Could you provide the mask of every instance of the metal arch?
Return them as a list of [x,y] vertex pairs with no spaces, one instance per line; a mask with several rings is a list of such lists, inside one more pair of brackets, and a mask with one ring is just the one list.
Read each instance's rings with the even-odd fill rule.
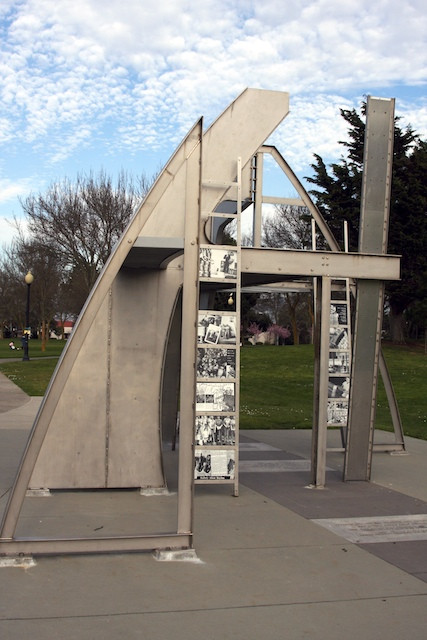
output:
[[[187,548],[192,545],[193,486],[192,463],[195,373],[194,360],[186,355],[193,351],[196,340],[196,324],[194,316],[197,304],[198,249],[206,216],[200,209],[202,200],[209,212],[213,210],[235,182],[235,157],[240,157],[247,172],[252,157],[262,146],[264,141],[288,112],[288,95],[280,92],[266,92],[248,89],[239,96],[203,135],[201,120],[193,127],[161,174],[127,228],[100,276],[82,312],[73,336],[62,356],[36,419],[1,526],[0,553],[100,553],[114,551],[138,551],[156,548]],[[108,345],[102,351],[102,358],[110,362],[113,337],[111,326],[114,307],[110,302],[113,296],[126,296],[129,273],[140,270],[144,282],[150,283],[154,300],[157,284],[168,315],[174,311],[177,289],[183,284],[183,319],[182,340],[184,356],[181,360],[181,400],[182,426],[180,443],[177,533],[95,538],[59,538],[29,539],[15,538],[15,529],[27,488],[45,441],[52,418],[60,402],[88,335],[100,326],[108,338]],[[277,278],[286,275],[286,254],[298,275],[322,275],[326,284],[331,275],[346,269],[362,278],[367,276],[365,260],[378,269],[376,278],[396,277],[393,256],[369,256],[360,254],[346,257],[334,251],[316,255],[318,262],[310,267],[307,255],[303,258],[296,252],[283,252],[273,260]],[[250,272],[269,274],[272,268],[265,265],[274,254],[255,248],[249,252],[242,250],[242,265]],[[135,267],[130,263],[122,269],[133,247],[138,250],[139,236],[156,239],[141,243],[147,251],[146,256],[135,256]],[[156,345],[166,338],[169,317],[163,322]],[[314,216],[325,230],[330,244],[335,241],[316,210]],[[250,185],[247,181],[239,196],[239,203],[250,195]],[[304,189],[302,201],[312,212],[314,206]],[[120,277],[126,283],[122,291],[117,293]],[[286,164],[288,177],[294,175]],[[184,256],[174,259],[184,248]],[[156,329],[156,316],[150,325]],[[156,257],[156,242],[161,255]],[[158,358],[157,366],[165,359]]]
[[5,541],[11,541],[14,537],[16,526],[30,480],[52,418],[71,371],[88,333],[125,259],[144,225],[162,196],[173,182],[178,172],[195,150],[199,149],[202,133],[202,119],[190,131],[152,187],[141,206],[132,219],[106,264],[82,310],[72,336],[59,361],[49,385],[34,423],[6,508],[0,528],[0,551]]
[[[170,284],[162,296],[168,299],[168,314],[174,305],[176,291],[183,281],[187,292],[183,307],[190,308],[190,316],[194,311],[194,290],[190,281],[198,261],[194,260],[198,245],[197,221],[204,219],[199,209],[202,189],[201,172],[208,181],[219,179],[220,189],[209,189],[207,200],[210,208],[216,204],[227,190],[227,184],[234,179],[233,168],[237,151],[247,164],[259,147],[288,113],[288,93],[247,89],[236,99],[203,135],[201,119],[191,130],[162,172],[133,218],[104,268],[81,313],[72,337],[59,362],[35,421],[1,525],[0,553],[32,552],[37,553],[70,553],[139,550],[167,547],[178,548],[192,545],[192,466],[191,462],[194,421],[194,410],[188,392],[182,404],[187,424],[181,435],[177,533],[119,538],[99,538],[93,541],[86,538],[27,540],[14,538],[16,526],[27,488],[41,452],[46,449],[46,438],[53,417],[62,399],[67,395],[64,391],[69,381],[88,335],[101,328],[106,343],[111,343],[109,326],[115,306],[110,304],[111,296],[116,296],[116,279],[125,277],[137,269],[148,279],[157,277],[154,273],[164,274],[161,278],[169,277]],[[138,266],[139,258],[122,268],[134,245],[138,246],[138,238],[143,228],[143,237],[174,239],[162,254],[159,266],[157,256],[149,255],[150,246],[146,244],[147,254]],[[187,370],[189,363],[183,362],[182,376],[188,377],[190,390],[195,372]],[[186,331],[191,322],[186,324],[183,339],[188,342],[192,341],[191,331]],[[111,360],[107,348],[102,340],[102,359]],[[184,256],[167,262],[172,257],[181,251],[184,243]],[[224,162],[224,153],[230,155],[230,163]],[[186,263],[185,270],[180,264],[183,258]],[[183,278],[184,271],[189,275]]]

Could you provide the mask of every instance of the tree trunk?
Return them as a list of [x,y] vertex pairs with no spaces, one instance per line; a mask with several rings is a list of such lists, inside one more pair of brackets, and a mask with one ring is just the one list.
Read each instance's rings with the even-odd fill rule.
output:
[[314,316],[314,311],[313,298],[311,294],[308,297],[308,309],[310,320],[311,325],[310,326],[310,344],[314,344],[314,323],[315,319]]
[[405,326],[404,315],[402,311],[394,311],[391,307],[389,317],[391,338],[392,342],[396,344],[405,344]]
[[43,353],[46,349],[46,329],[47,323],[43,320],[42,319],[41,328],[41,350]]
[[290,318],[293,337],[293,344],[295,345],[299,345],[299,334],[295,309],[292,309],[292,311],[290,314]]
[[297,308],[299,303],[300,297],[299,299],[299,294],[295,294],[292,298],[287,292],[286,297],[286,302],[288,307],[290,319],[293,338],[293,345],[299,345],[299,333],[297,325]]

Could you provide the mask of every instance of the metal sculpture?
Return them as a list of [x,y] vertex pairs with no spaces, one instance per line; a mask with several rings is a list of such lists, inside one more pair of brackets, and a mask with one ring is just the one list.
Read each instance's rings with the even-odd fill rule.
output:
[[[0,555],[115,552],[192,548],[193,482],[233,482],[235,495],[238,491],[238,462],[239,304],[241,287],[303,281],[308,287],[316,278],[319,304],[315,423],[313,431],[313,483],[318,486],[324,484],[327,418],[327,374],[323,367],[329,347],[330,288],[334,279],[350,279],[370,301],[369,315],[374,316],[375,332],[366,343],[376,365],[378,361],[378,309],[382,280],[399,278],[399,259],[362,242],[359,254],[341,253],[333,236],[313,203],[278,151],[263,144],[288,113],[288,93],[246,89],[203,134],[202,120],[196,123],[162,171],[107,262],[82,311],[71,338],[59,362],[33,427],[1,525]],[[15,532],[27,490],[53,490],[138,488],[158,495],[167,491],[162,441],[175,441],[179,413],[178,489],[176,525],[173,531],[115,536],[43,537],[20,537]],[[261,248],[262,162],[264,154],[270,153],[298,191],[298,202],[308,208],[331,251],[292,251]],[[346,479],[367,479],[372,441],[372,422],[351,429],[347,440]],[[254,204],[254,247],[239,246],[241,211]],[[229,291],[233,309],[219,314],[217,321],[209,308],[211,293]],[[234,217],[237,222],[237,246],[232,248],[219,245],[222,225]],[[199,358],[205,358],[208,347],[221,359],[212,382],[197,364]],[[387,207],[385,189],[377,191],[374,178],[370,188],[375,197],[375,216],[384,217]],[[195,454],[195,426],[221,431],[220,440],[200,435]],[[207,341],[202,314],[209,315],[211,325],[219,327],[214,337]],[[371,222],[369,205],[362,220],[362,229]],[[354,376],[357,381],[360,356],[356,349]],[[352,398],[350,416],[356,413],[357,399]],[[373,391],[365,386],[362,391],[365,397]],[[384,166],[388,177],[390,157]],[[215,405],[217,390],[222,399]],[[359,315],[355,326],[363,326]],[[278,198],[284,204],[290,199]]]

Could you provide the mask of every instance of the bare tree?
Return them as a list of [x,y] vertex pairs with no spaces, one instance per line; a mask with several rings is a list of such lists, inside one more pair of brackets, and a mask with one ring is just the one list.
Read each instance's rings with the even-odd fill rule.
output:
[[42,342],[42,350],[44,350],[47,337],[49,324],[56,312],[58,292],[61,283],[62,271],[61,266],[57,259],[56,253],[52,246],[35,241],[27,241],[20,235],[6,251],[6,256],[3,265],[3,269],[9,276],[10,289],[9,304],[10,314],[15,320],[14,324],[18,327],[22,327],[24,323],[25,291],[24,275],[30,270],[35,278],[31,287],[32,299],[30,325],[40,331]]
[[[18,274],[16,270],[16,265],[12,262],[10,262],[8,256],[4,255],[0,267],[0,303],[1,325],[1,337],[14,337],[15,330],[19,327],[23,325],[25,311],[24,306],[24,299],[23,295],[24,291],[23,282],[23,278],[25,274]],[[22,280],[19,279],[22,275]]]
[[[263,228],[263,246],[297,250],[312,249],[312,240],[311,216],[307,207],[294,205],[276,205],[273,215],[266,219]],[[299,322],[299,318],[308,314],[313,321],[311,294],[295,292],[289,292],[281,294],[280,303],[284,308],[281,314],[283,321],[289,320],[292,332],[294,345],[300,343],[300,328],[303,323]],[[279,317],[276,300],[272,301],[275,314]]]
[[312,245],[311,232],[311,216],[307,207],[294,205],[276,205],[274,213],[265,220],[263,227],[263,244],[267,247],[271,247],[289,249],[310,249]]
[[44,245],[48,244],[56,253],[58,261],[68,276],[71,282],[78,283],[79,298],[84,302],[92,287],[101,269],[124,230],[136,207],[148,189],[150,183],[143,175],[137,185],[123,170],[115,183],[103,170],[96,174],[78,175],[76,181],[72,182],[67,178],[51,184],[45,194],[31,195],[20,202],[29,222],[29,230],[33,240]]

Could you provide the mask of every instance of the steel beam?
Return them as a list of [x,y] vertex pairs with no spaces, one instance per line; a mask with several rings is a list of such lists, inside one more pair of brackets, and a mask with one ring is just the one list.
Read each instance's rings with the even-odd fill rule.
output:
[[336,278],[347,278],[381,280],[398,280],[400,276],[400,257],[388,255],[386,256],[350,253],[273,249],[242,248],[242,279],[246,273],[278,275],[283,274],[285,280],[287,276],[318,276]]
[[188,534],[174,534],[138,536],[120,536],[97,538],[19,538],[0,540],[0,556],[47,555],[78,554],[91,554],[124,553],[148,551],[159,549],[186,549],[192,547],[192,536]]
[[185,194],[186,205],[182,307],[181,342],[180,397],[179,465],[178,474],[178,509],[177,530],[179,534],[192,532],[193,508],[193,452],[195,416],[196,368],[197,321],[199,292],[198,288],[200,215],[202,152],[203,145],[201,136],[200,144],[187,163],[186,187]]
[[[349,407],[349,418],[344,473],[344,480],[370,480],[379,362],[383,305],[383,283],[374,280],[375,276],[370,279],[358,281],[354,336],[353,363]],[[385,254],[387,246],[394,125],[394,101],[390,99],[368,98],[365,137],[364,166],[360,223],[359,251]]]
[[329,327],[330,313],[331,279],[326,276],[318,280],[316,291],[316,307],[317,311],[316,316],[315,341],[316,359],[314,390],[313,430],[312,447],[312,483],[317,489],[325,486],[326,470],[327,428],[328,369],[329,349]]

